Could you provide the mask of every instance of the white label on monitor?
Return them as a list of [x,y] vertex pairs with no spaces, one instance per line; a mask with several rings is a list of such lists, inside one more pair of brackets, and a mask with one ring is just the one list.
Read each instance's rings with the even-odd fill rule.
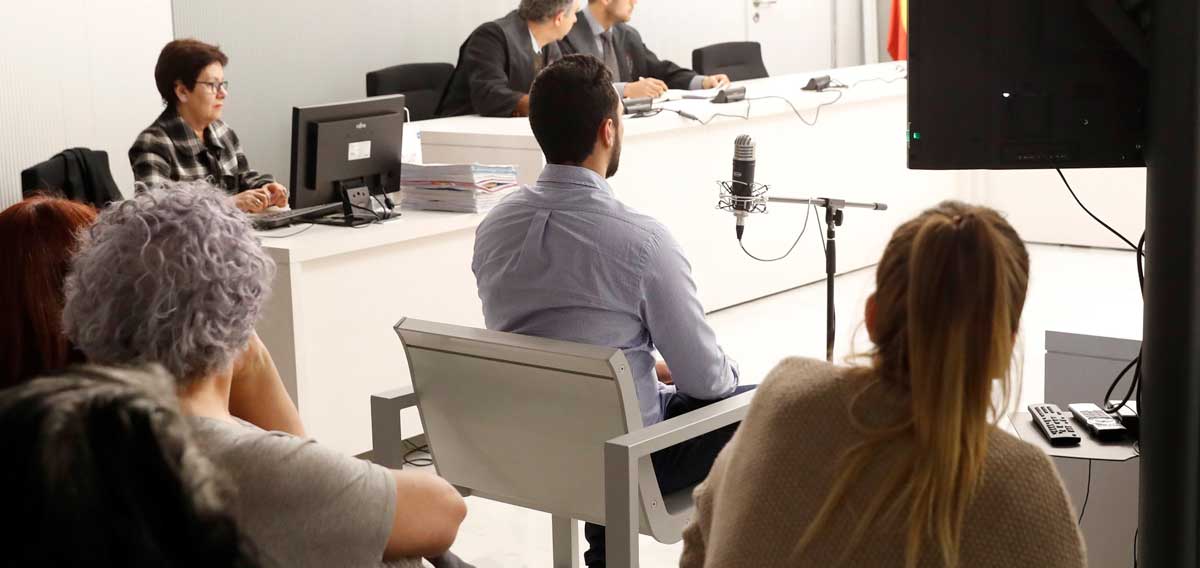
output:
[[353,161],[367,159],[371,158],[371,140],[356,142],[348,144],[348,161]]

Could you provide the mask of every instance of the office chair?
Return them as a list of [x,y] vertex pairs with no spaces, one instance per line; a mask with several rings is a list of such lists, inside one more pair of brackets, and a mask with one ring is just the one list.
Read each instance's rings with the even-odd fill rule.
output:
[[762,58],[761,44],[754,42],[729,42],[716,44],[696,49],[692,53],[693,68],[696,72],[704,75],[727,74],[732,82],[769,77]]
[[[691,488],[663,495],[649,456],[656,451],[743,420],[753,393],[745,393],[649,427],[643,427],[632,375],[624,354],[620,350],[405,318],[396,325],[408,363],[413,385],[371,397],[373,461],[388,467],[400,467],[409,449],[428,443],[437,473],[464,493],[552,514],[553,567],[578,566],[578,520],[606,525],[607,563],[615,568],[638,568],[638,534],[666,543],[678,542],[694,511]],[[410,407],[418,407],[425,433],[406,440],[401,431],[400,412]]]
[[396,94],[405,94],[410,117],[414,121],[435,118],[435,112],[443,91],[454,69],[454,65],[443,63],[418,63],[394,66],[366,73],[366,89],[368,97]]

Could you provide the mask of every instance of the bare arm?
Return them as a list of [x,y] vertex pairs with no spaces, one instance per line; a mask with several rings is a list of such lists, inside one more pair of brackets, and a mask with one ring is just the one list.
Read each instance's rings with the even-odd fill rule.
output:
[[253,333],[246,350],[234,364],[229,406],[232,414],[263,429],[289,433],[301,437],[307,436],[297,409],[284,387],[282,380],[269,352],[256,333]]
[[396,510],[392,528],[384,553],[384,560],[417,557],[436,557],[448,551],[453,543],[467,511],[465,501],[452,486],[442,478],[424,473],[394,470],[393,475],[396,482]]

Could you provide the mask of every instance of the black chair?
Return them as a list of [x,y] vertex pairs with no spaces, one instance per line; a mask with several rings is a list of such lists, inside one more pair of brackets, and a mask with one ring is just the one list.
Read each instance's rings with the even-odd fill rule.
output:
[[366,78],[366,89],[368,97],[397,94],[405,95],[410,117],[413,121],[434,118],[436,109],[448,81],[454,70],[454,65],[443,63],[418,63],[398,65],[367,73]]
[[711,45],[694,50],[692,56],[693,70],[703,75],[726,74],[732,82],[769,77],[762,58],[761,45],[756,42],[729,42]]
[[33,194],[45,192],[92,205],[96,207],[103,207],[114,201],[121,201],[123,197],[112,176],[106,151],[83,148],[70,148],[43,162],[22,171],[21,178],[23,196],[27,197]]

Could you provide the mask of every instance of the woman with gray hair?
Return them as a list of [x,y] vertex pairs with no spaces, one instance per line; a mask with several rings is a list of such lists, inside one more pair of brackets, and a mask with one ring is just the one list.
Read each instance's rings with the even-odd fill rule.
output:
[[266,432],[231,415],[229,405],[234,360],[249,344],[269,289],[275,266],[255,239],[246,218],[223,193],[211,187],[165,185],[105,209],[81,246],[66,285],[64,328],[69,338],[94,363],[123,365],[158,362],[175,376],[182,409],[190,418],[199,444],[232,478],[240,496],[233,513],[244,530],[255,541],[265,564],[284,566],[377,566],[385,561],[418,556],[437,556],[448,550],[466,513],[464,501],[448,483],[434,476],[395,471],[337,453],[313,441],[278,432]]

